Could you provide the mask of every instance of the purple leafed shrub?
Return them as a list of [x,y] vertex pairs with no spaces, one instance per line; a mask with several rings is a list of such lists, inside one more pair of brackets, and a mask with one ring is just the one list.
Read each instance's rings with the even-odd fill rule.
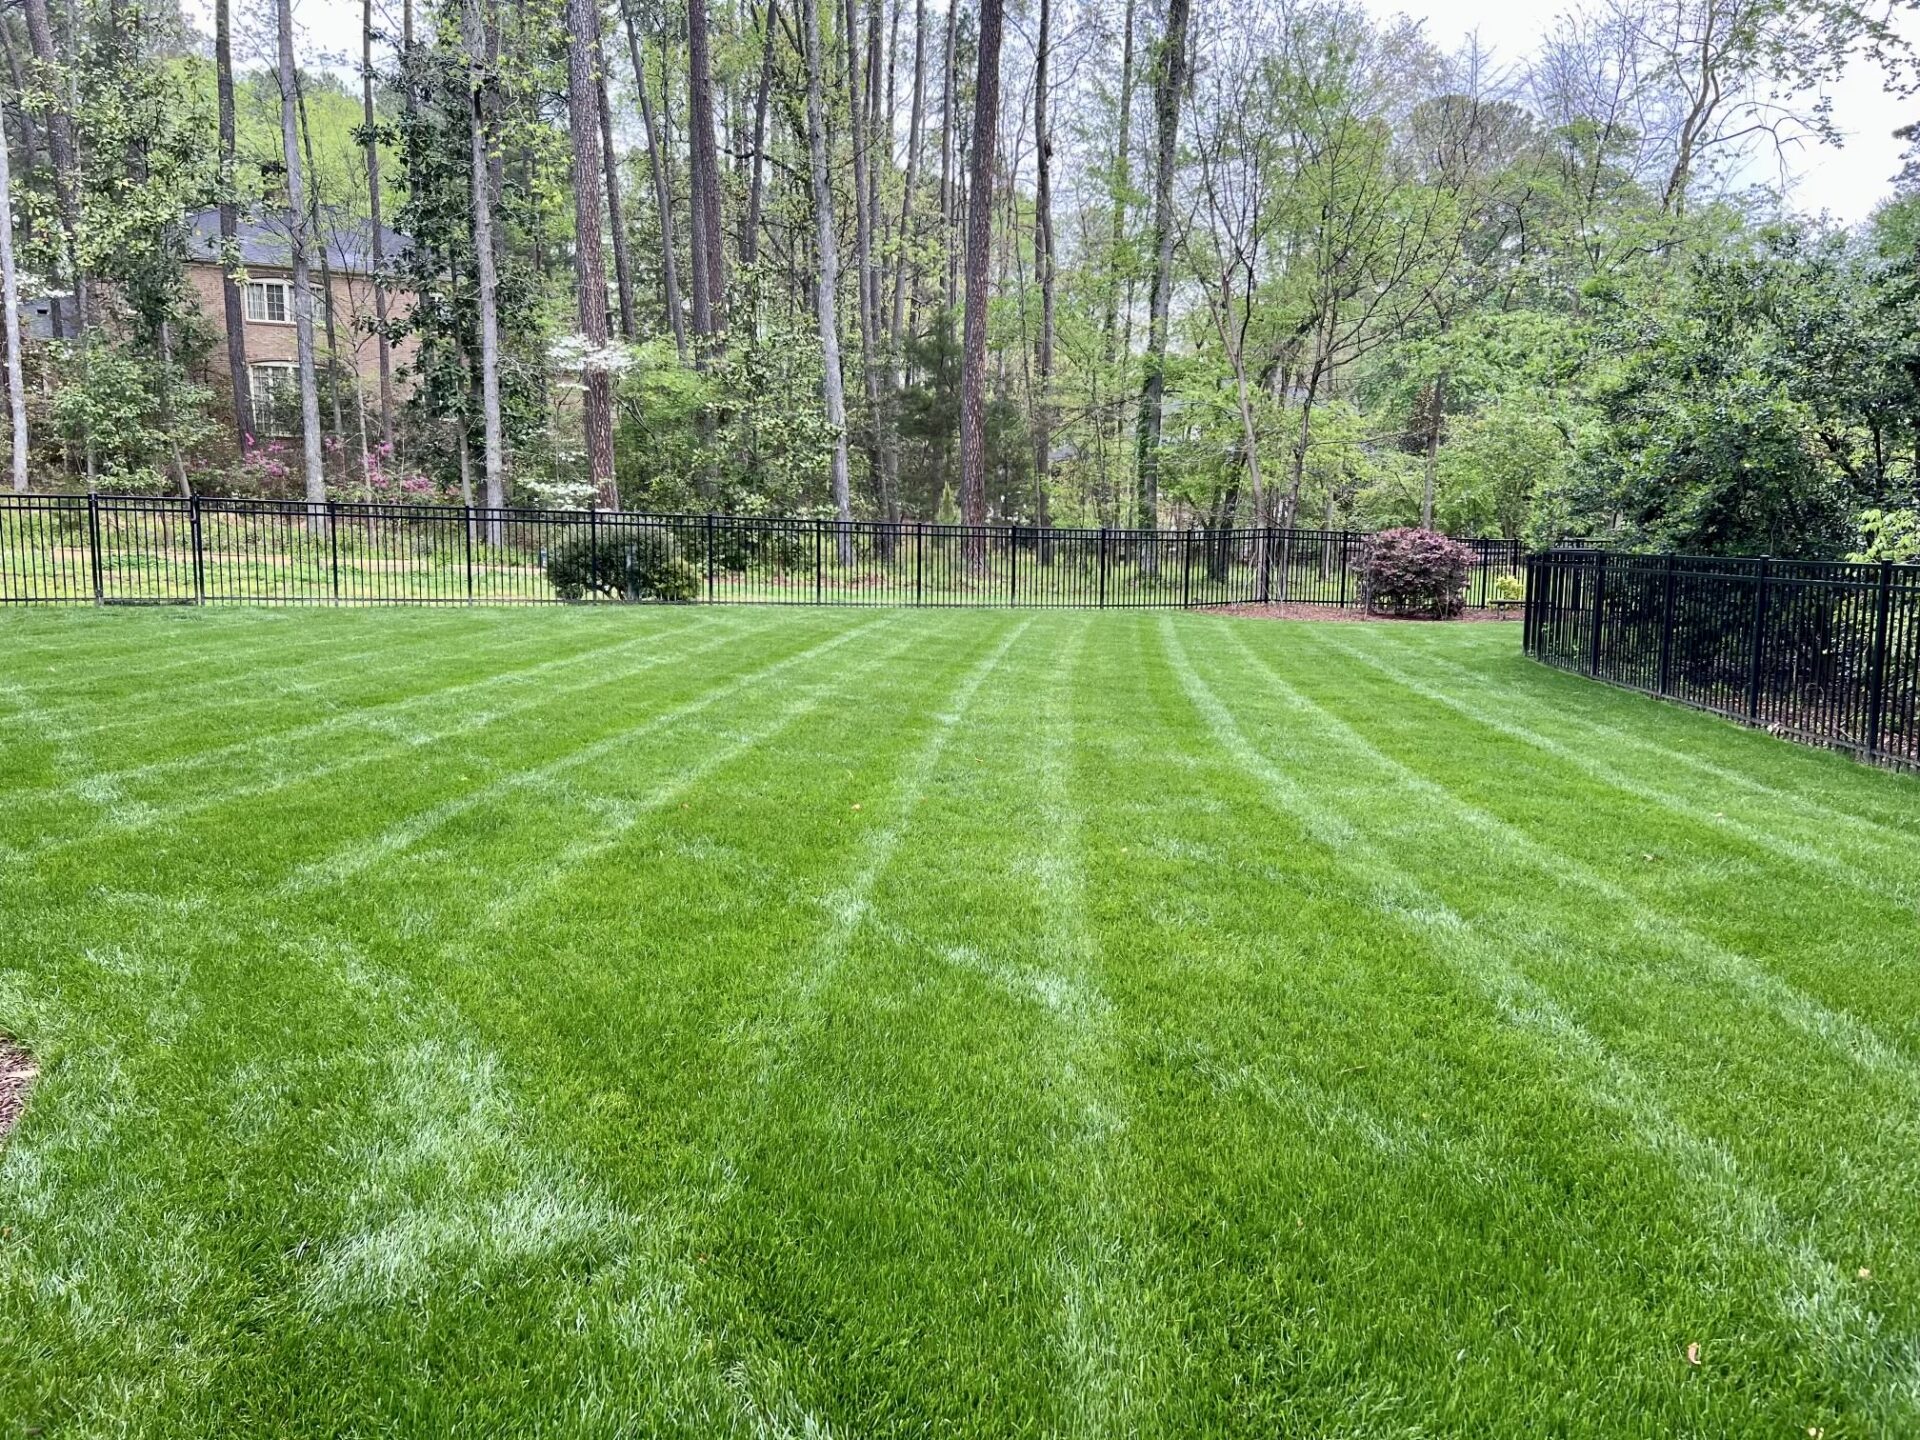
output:
[[1386,530],[1374,535],[1365,565],[1369,611],[1400,615],[1419,615],[1439,619],[1458,617],[1464,607],[1464,596],[1475,554],[1472,548],[1437,533],[1414,527]]

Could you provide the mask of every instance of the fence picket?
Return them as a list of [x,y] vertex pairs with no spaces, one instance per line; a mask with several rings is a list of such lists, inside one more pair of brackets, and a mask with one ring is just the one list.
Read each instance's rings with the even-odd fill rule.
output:
[[1920,565],[1617,554],[1563,548],[1529,557],[1523,647],[1537,661],[1674,700],[1793,738],[1901,768],[1920,769]]
[[[1185,526],[1180,532],[1058,528],[644,514],[633,512],[518,510],[358,501],[258,501],[216,497],[0,496],[0,603],[171,601],[186,603],[497,603],[557,600],[556,564],[569,566],[586,598],[649,588],[632,549],[611,542],[658,536],[684,569],[681,598],[710,602],[765,601],[860,604],[1194,607],[1270,599],[1341,608],[1358,602],[1366,536],[1354,532]],[[1489,595],[1495,575],[1518,572],[1523,560],[1513,542],[1483,542],[1471,595]],[[845,575],[826,596],[827,539],[846,557]],[[993,573],[990,560],[1003,556],[1005,575]],[[902,553],[911,526],[912,558]]]

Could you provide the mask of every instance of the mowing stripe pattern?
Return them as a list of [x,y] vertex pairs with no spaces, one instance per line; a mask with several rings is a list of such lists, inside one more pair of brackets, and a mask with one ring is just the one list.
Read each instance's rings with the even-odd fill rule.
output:
[[8,614],[0,682],[0,1053],[34,1081],[0,1156],[0,1419],[44,1435],[1430,1436],[1472,1434],[1901,1436],[1920,1432],[1920,784],[1526,663],[1508,626],[1312,626],[1176,613],[612,610]]

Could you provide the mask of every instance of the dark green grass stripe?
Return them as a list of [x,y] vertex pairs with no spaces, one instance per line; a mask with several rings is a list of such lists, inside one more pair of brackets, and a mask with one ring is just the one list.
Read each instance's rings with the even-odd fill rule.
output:
[[[371,745],[319,763],[304,760],[285,746],[244,745],[244,753],[256,763],[235,776],[222,776],[219,784],[162,785],[162,796],[185,791],[187,798],[170,804],[145,802],[104,781],[80,795],[86,806],[64,834],[46,829],[47,820],[27,803],[37,796],[22,796],[11,818],[33,837],[19,857],[26,860],[60,852],[102,835],[100,811],[108,812],[104,833],[111,838],[166,829],[245,800],[255,801],[300,786],[352,773],[364,766],[394,763],[409,769],[423,764],[447,742],[477,736],[515,720],[536,721],[545,711],[564,710],[629,683],[646,671],[686,663],[739,642],[731,631],[723,631],[695,644],[672,649],[654,649],[620,668],[599,668],[581,679],[563,684],[545,684],[524,699],[467,714],[450,724],[395,732],[376,723],[366,727],[381,738]],[[383,708],[389,712],[423,712],[428,719],[436,707],[481,692],[485,677],[405,695]],[[658,639],[653,636],[569,658],[589,662]],[[333,729],[346,731],[366,724],[367,710],[347,713]],[[499,674],[501,686],[527,682],[532,678],[524,671]],[[708,634],[710,628],[695,622],[672,638]],[[265,770],[265,779],[247,779]]]
[[[561,1400],[575,1389],[579,1365],[611,1364],[623,1391],[664,1430],[750,1432],[753,1411],[715,1367],[689,1363],[701,1336],[663,1295],[684,1283],[685,1258],[668,1250],[653,1217],[577,1184],[571,1166],[533,1136],[567,1131],[520,1121],[509,1087],[517,1053],[495,1054],[446,1003],[442,980],[402,943],[380,951],[342,945],[321,929],[311,942],[317,979],[372,998],[400,1033],[362,1036],[346,1014],[320,1018],[314,1033],[370,1047],[373,1059],[291,1065],[282,1091],[289,1106],[317,1084],[335,1105],[334,1083],[359,1081],[376,1095],[371,1108],[345,1107],[372,1127],[364,1182],[347,1173],[339,1181],[370,1186],[341,1224],[342,1246],[306,1248],[286,1261],[301,1278],[293,1293],[328,1302],[309,1313],[270,1301],[258,1318],[283,1345],[311,1336],[314,1365],[297,1395],[279,1391],[285,1352],[265,1351],[253,1365],[229,1359],[225,1399],[284,1432],[313,1414],[351,1415],[392,1381],[375,1350],[364,1353],[370,1374],[357,1381],[355,1336],[368,1335],[473,1365],[490,1355],[510,1375],[521,1357],[491,1349],[509,1341],[489,1319],[499,1306],[473,1291],[476,1276],[498,1286],[514,1271],[537,1277],[593,1319],[592,1327],[558,1355],[540,1354],[512,1385]],[[904,637],[882,650],[807,672],[815,698],[827,704],[897,660]],[[283,987],[243,961],[255,916],[240,905],[230,919],[239,936],[228,977],[204,977],[207,996]],[[414,1391],[440,1415],[472,1414],[493,1393],[482,1372],[469,1369],[470,1383],[437,1403],[429,1381]],[[465,1345],[451,1318],[434,1326],[448,1337],[439,1347],[412,1317],[424,1294],[439,1314],[467,1314],[476,1331]],[[757,691],[780,723],[808,713],[780,686]],[[263,1193],[281,1190],[288,1177],[264,1154],[255,1167]],[[252,1071],[233,1077],[236,1098],[261,1089],[265,1078]],[[390,1284],[394,1299],[371,1314],[355,1296],[383,1295]],[[581,1265],[605,1280],[585,1288],[566,1276]],[[370,916],[370,942],[392,932]],[[297,1124],[301,1111],[282,1108],[280,1125]],[[262,1295],[272,1294],[273,1275],[261,1275]],[[531,1090],[546,1096],[555,1076]]]
[[[44,623],[53,617],[0,614],[0,625],[12,633],[9,662],[23,678],[43,678],[34,693],[56,691],[85,700],[91,687],[131,679],[163,684],[184,672],[188,678],[244,675],[259,655],[245,646],[276,646],[306,654],[326,653],[354,643],[365,633],[392,629],[364,612],[324,612],[295,615],[263,610],[210,612],[190,616],[180,626],[155,629],[148,615],[87,610],[63,615],[55,628]],[[473,631],[451,611],[405,611],[407,633],[424,644]],[[20,637],[42,633],[57,628],[57,639],[41,645],[26,643]]]
[[450,637],[471,634],[446,622],[447,616],[430,615],[427,622],[404,631],[338,627],[309,634],[256,628],[222,628],[212,647],[171,644],[156,650],[149,635],[130,632],[117,653],[98,666],[80,666],[60,653],[34,663],[13,656],[13,671],[23,682],[42,675],[48,683],[29,687],[36,694],[55,692],[71,698],[50,713],[65,715],[89,710],[131,687],[148,690],[162,688],[172,697],[189,697],[246,684],[257,677],[328,669],[376,654],[428,655],[445,647]]
[[[1334,702],[1319,702],[1284,681],[1231,630],[1228,637],[1269,685],[1312,715],[1317,727],[1400,777],[1409,789],[1450,809],[1470,829],[1484,836],[1490,853],[1530,864],[1553,882],[1582,889],[1598,901],[1597,915],[1622,915],[1639,935],[1655,940],[1718,981],[1737,988],[1866,1070],[1912,1080],[1918,1062],[1843,1007],[1815,998],[1755,962],[1739,947],[1716,938],[1689,917],[1697,909],[1656,893],[1645,877],[1661,857],[1650,851],[1637,854],[1623,867],[1617,854],[1608,868],[1578,852],[1588,833],[1618,834],[1618,828],[1599,824],[1547,831],[1540,822],[1539,789],[1479,783],[1466,794],[1435,778],[1437,746],[1410,749],[1401,741],[1387,741],[1398,754],[1379,747],[1362,731],[1368,720],[1343,718]],[[1536,772],[1532,782],[1550,793],[1572,781],[1559,765]],[[1857,896],[1861,924],[1888,925],[1883,906]],[[1699,823],[1684,815],[1679,822],[1681,836],[1693,832],[1695,846],[1725,845],[1719,836],[1698,836]],[[1829,889],[1817,893],[1827,924],[1846,904]],[[1584,803],[1597,810],[1601,801],[1590,786],[1579,787]],[[1892,920],[1894,934],[1906,931],[1906,921]],[[1806,889],[1781,886],[1782,894],[1804,894]],[[1672,838],[1676,851],[1687,842]],[[1459,736],[1448,749],[1460,750]]]
[[1777,1297],[1778,1317],[1826,1369],[1849,1377],[1863,1406],[1888,1417],[1912,1411],[1872,1358],[1874,1328],[1864,1307],[1839,1279],[1840,1271],[1744,1176],[1728,1151],[1675,1118],[1640,1074],[1620,1060],[1515,964],[1495,938],[1476,933],[1469,922],[1408,876],[1393,857],[1371,843],[1345,816],[1325,807],[1253,744],[1232,712],[1196,670],[1169,630],[1175,668],[1214,740],[1288,813],[1299,818],[1318,842],[1341,856],[1343,866],[1381,909],[1412,925],[1446,959],[1475,981],[1504,1018],[1533,1032],[1559,1065],[1581,1078],[1593,1102],[1618,1115],[1648,1149],[1672,1163],[1694,1191],[1702,1221],[1731,1257],[1735,1249],[1763,1251],[1782,1274],[1783,1292]]
[[[174,720],[252,727],[279,716],[261,712],[280,705],[336,708],[360,703],[365,696],[388,694],[392,683],[423,671],[432,673],[450,663],[471,669],[527,650],[530,638],[524,631],[495,636],[485,644],[448,646],[444,634],[414,637],[397,646],[386,644],[344,654],[330,654],[276,667],[261,656],[244,672],[190,685],[167,687]],[[111,736],[122,755],[152,727],[137,711],[76,728],[76,733],[95,741]],[[586,637],[588,650],[602,643],[582,627],[582,635],[552,632],[552,642],[576,642]],[[97,712],[107,699],[95,696],[76,708]],[[205,697],[191,704],[181,702],[196,696]],[[312,671],[316,679],[299,679]]]
[[[297,702],[292,706],[294,723],[248,735],[221,746],[195,746],[186,753],[136,765],[105,769],[75,777],[66,788],[76,791],[87,785],[115,785],[131,780],[190,773],[237,756],[246,756],[315,740],[423,705],[430,705],[526,683],[557,671],[610,659],[658,641],[658,633],[650,629],[642,635],[609,643],[598,638],[581,649],[537,659],[503,670],[493,663],[495,656],[487,651],[438,656],[436,665],[394,672],[390,699],[377,702],[334,701],[337,712],[316,721],[302,714],[313,707]],[[687,622],[680,630],[715,628],[719,619],[708,611]],[[526,650],[525,639],[514,638],[506,651],[510,655]],[[474,676],[470,680],[454,680],[447,673]]]
[[[1525,1413],[1543,1428],[1589,1413],[1650,1414],[1640,1433],[1669,1433],[1658,1418],[1686,1410],[1684,1393],[1673,1389],[1693,1267],[1684,1206],[1618,1137],[1613,1117],[1589,1114],[1530,1046],[1485,1023],[1485,999],[1463,989],[1392,915],[1376,910],[1333,851],[1261,803],[1257,784],[1216,757],[1175,678],[1152,647],[1118,647],[1089,683],[1089,708],[1115,719],[1088,729],[1092,863],[1102,931],[1112,936],[1107,978],[1134,1076],[1128,1146],[1149,1158],[1124,1188],[1134,1231],[1155,1236],[1157,1308],[1168,1316],[1151,1369],[1162,1428],[1188,1433],[1465,1433]],[[1497,1242],[1475,1220],[1493,1175],[1500,1177]],[[1632,1281],[1644,1259],[1661,1280]],[[1411,1377],[1445,1373],[1438,1389]]]
[[1345,654],[1420,700],[1459,716],[1467,725],[1491,731],[1549,756],[1555,763],[1584,775],[1617,794],[1656,806],[1684,826],[1703,831],[1717,830],[1735,838],[1750,852],[1762,852],[1771,866],[1786,871],[1815,870],[1831,881],[1884,898],[1920,919],[1920,879],[1911,880],[1828,849],[1823,845],[1781,833],[1782,816],[1772,815],[1765,824],[1755,824],[1720,811],[1703,811],[1705,803],[1728,803],[1723,796],[1680,793],[1667,786],[1638,777],[1583,750],[1552,739],[1407,675],[1396,674],[1388,663],[1347,647],[1327,635],[1316,635],[1315,642]]
[[815,663],[885,622],[873,620],[707,688],[689,700],[603,734],[534,765],[509,767],[484,785],[414,813],[370,839],[364,839],[299,868],[282,887],[293,892],[342,884],[371,866],[408,849],[443,824],[507,793],[600,761],[662,729],[685,723],[724,699],[772,681],[795,666]]
[[1760,730],[1702,711],[1541,664],[1507,647],[1450,645],[1419,627],[1393,627],[1392,650],[1449,665],[1468,661],[1492,683],[1535,698],[1565,723],[1580,726],[1604,743],[1629,752],[1654,746],[1674,753],[1676,763],[1733,783],[1791,796],[1801,807],[1834,807],[1838,813],[1912,837],[1920,833],[1920,810],[1911,797],[1920,777],[1879,770],[1820,747],[1782,741]]
[[[1867,886],[1907,906],[1916,905],[1916,893],[1889,865],[1920,866],[1920,838],[1826,804],[1814,803],[1707,763],[1703,774],[1717,783],[1708,785],[1676,775],[1694,756],[1588,727],[1586,722],[1548,710],[1523,691],[1510,687],[1495,694],[1475,672],[1429,662],[1425,674],[1415,673],[1397,653],[1391,658],[1322,629],[1300,636],[1310,647],[1328,649],[1358,661],[1423,699],[1551,755],[1607,785],[1696,821],[1712,820],[1751,845],[1852,883]],[[1737,805],[1743,800],[1756,807],[1754,823],[1708,807]],[[1627,760],[1638,753],[1647,755],[1652,773]],[[1789,825],[1800,829],[1800,838],[1775,833]],[[1743,793],[1730,797],[1722,787],[1729,783]],[[1564,740],[1551,731],[1577,732]]]

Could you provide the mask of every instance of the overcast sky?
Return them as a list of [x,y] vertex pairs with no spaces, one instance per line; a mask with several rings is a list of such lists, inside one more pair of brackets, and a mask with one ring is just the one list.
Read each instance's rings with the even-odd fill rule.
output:
[[[1843,224],[1861,221],[1891,192],[1890,179],[1899,167],[1902,147],[1891,132],[1920,117],[1920,99],[1905,102],[1884,92],[1880,72],[1871,62],[1859,61],[1832,95],[1834,120],[1847,139],[1842,147],[1808,146],[1790,160],[1794,172],[1790,199],[1796,208],[1812,213],[1826,211]],[[1449,50],[1474,32],[1501,62],[1516,63],[1531,52],[1563,6],[1551,0],[1364,0],[1378,14],[1404,13],[1424,22],[1430,39]],[[357,56],[360,45],[360,0],[295,0],[296,22],[305,33],[303,60],[314,50]],[[1920,21],[1909,11],[1901,17],[1909,36],[1920,46]],[[200,0],[187,8],[202,11],[201,27],[211,33],[210,7]],[[1772,182],[1778,174],[1771,158],[1753,178]],[[376,13],[387,6],[376,0]]]

